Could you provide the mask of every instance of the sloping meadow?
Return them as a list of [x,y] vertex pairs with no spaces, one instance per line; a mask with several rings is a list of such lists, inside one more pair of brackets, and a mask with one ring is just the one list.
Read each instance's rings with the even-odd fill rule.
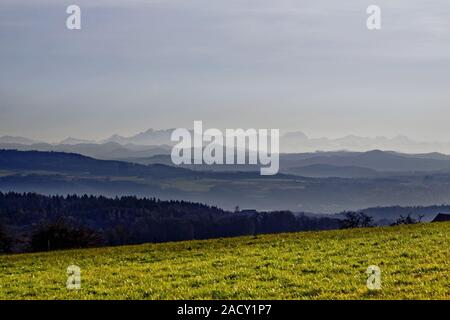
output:
[[[450,223],[430,223],[407,226],[298,233],[171,243],[52,252],[48,253],[0,256],[0,299],[7,299],[450,299],[450,293],[450,246]],[[366,269],[372,265],[378,266],[381,271],[381,290],[368,289]],[[68,278],[67,269],[71,264],[80,267],[80,289],[71,290],[67,285]]]

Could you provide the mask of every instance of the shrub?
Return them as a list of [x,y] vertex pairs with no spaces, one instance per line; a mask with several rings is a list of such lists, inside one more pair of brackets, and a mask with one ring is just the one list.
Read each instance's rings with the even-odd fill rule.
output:
[[46,251],[77,248],[85,248],[99,246],[101,243],[101,236],[96,232],[84,227],[75,227],[71,226],[62,220],[58,220],[55,222],[42,225],[37,228],[32,234],[30,242],[30,249],[33,251]]
[[12,246],[12,239],[9,237],[4,228],[1,224],[0,226],[0,254],[3,253],[7,253],[11,252]]

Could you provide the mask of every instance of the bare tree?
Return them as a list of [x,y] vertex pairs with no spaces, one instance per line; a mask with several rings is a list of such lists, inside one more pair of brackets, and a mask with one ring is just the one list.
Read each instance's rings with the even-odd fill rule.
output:
[[424,216],[425,215],[421,215],[417,218],[419,219],[412,218],[411,213],[406,216],[406,217],[402,215],[393,223],[390,225],[394,226],[399,225],[404,225],[415,224],[420,223]]
[[341,229],[356,228],[363,228],[376,226],[375,225],[372,217],[362,212],[345,212],[344,214],[345,218],[341,223]]

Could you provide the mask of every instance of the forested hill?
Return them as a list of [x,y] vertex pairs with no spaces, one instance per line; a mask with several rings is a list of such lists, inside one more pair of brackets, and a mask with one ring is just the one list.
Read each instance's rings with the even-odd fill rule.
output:
[[149,165],[148,166],[119,161],[107,160],[100,160],[73,153],[53,152],[23,151],[11,150],[0,150],[0,169],[5,170],[18,170],[22,171],[27,170],[64,173],[81,174],[100,176],[141,176],[157,178],[184,177],[188,177],[199,176],[200,174],[187,169],[177,168],[159,164]]
[[30,193],[0,193],[0,227],[8,231],[11,238],[22,238],[25,243],[41,225],[62,221],[71,228],[77,228],[82,226],[98,233],[102,241],[94,245],[116,245],[151,242],[159,242],[224,237],[263,233],[291,232],[295,231],[333,229],[339,227],[339,220],[332,218],[319,218],[296,215],[288,211],[270,212],[243,211],[233,212],[225,211],[218,208],[196,203],[180,201],[163,201],[156,199],[142,199],[132,196],[116,198],[108,198],[101,196],[79,196],[75,195],[63,196],[47,196]]
[[158,179],[184,178],[188,179],[205,178],[230,179],[243,179],[247,178],[258,179],[275,179],[279,177],[295,179],[295,177],[284,174],[279,174],[275,176],[261,176],[257,168],[252,172],[226,172],[196,171],[189,169],[161,164],[153,164],[145,165],[122,161],[110,160],[101,160],[74,153],[29,151],[5,150],[0,150],[0,170],[25,172],[27,171],[53,173],[72,174],[89,176],[128,177],[140,177]]

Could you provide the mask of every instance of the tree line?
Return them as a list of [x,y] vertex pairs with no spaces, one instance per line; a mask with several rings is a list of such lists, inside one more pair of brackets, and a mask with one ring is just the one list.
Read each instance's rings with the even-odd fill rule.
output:
[[183,201],[165,201],[154,198],[139,198],[132,196],[109,198],[102,196],[85,195],[49,196],[32,193],[0,193],[0,252],[20,252],[53,250],[71,248],[81,248],[108,245],[118,245],[214,238],[271,233],[334,229],[339,228],[341,224],[339,219],[323,217],[312,217],[287,211],[258,212],[253,210],[230,212],[213,206]]

